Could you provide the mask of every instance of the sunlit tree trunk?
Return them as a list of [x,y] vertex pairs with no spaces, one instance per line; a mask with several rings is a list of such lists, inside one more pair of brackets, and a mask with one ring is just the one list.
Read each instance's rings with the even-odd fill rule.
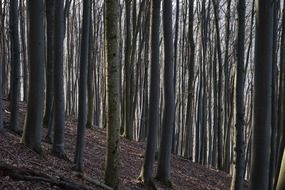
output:
[[120,92],[120,84],[119,77],[120,79],[119,50],[119,29],[118,25],[119,11],[119,0],[105,0],[105,38],[105,43],[107,71],[106,82],[107,82],[106,89],[106,101],[107,120],[106,124],[107,128],[107,148],[105,172],[105,183],[110,186],[116,189],[118,188],[119,178],[119,139],[121,123]]
[[243,184],[244,179],[245,161],[245,146],[244,126],[245,128],[244,119],[244,63],[244,51],[245,45],[244,47],[245,25],[245,0],[239,0],[238,5],[238,26],[237,49],[237,71],[236,94],[236,146],[235,150],[236,150],[235,175],[234,173],[235,178],[233,178],[234,182],[234,190],[240,190],[244,189]]

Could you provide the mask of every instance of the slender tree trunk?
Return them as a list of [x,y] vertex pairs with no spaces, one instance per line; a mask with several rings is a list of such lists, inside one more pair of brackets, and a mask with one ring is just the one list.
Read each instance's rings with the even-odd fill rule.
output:
[[54,92],[54,75],[53,77],[54,71],[54,25],[55,17],[54,19],[55,9],[55,0],[47,0],[46,3],[46,22],[47,28],[46,30],[47,46],[46,71],[46,97],[44,122],[44,126],[47,126],[50,119],[52,113],[51,111],[52,103]]
[[[2,81],[3,77],[3,68],[4,62],[3,64],[2,59],[0,59],[0,132],[2,132],[3,128],[3,113],[2,109],[3,103],[2,99],[3,95],[3,85]],[[1,6],[0,7],[0,27],[2,28],[4,25],[2,17],[3,17],[2,8],[2,1],[0,1]],[[0,43],[1,41],[0,48],[0,54],[3,55],[4,55],[4,49],[2,41],[2,35],[4,34],[0,34]],[[1,30],[0,32],[2,32]]]
[[79,92],[79,106],[78,104],[79,109],[78,116],[77,137],[75,154],[75,158],[74,161],[76,165],[75,166],[75,170],[80,171],[82,171],[83,167],[83,162],[84,140],[86,123],[87,111],[86,99],[87,97],[87,70],[88,66],[89,44],[89,40],[90,18],[91,4],[90,0],[84,0],[83,5],[83,19],[82,28],[81,45],[80,66],[80,71]]
[[151,39],[151,57],[150,80],[150,88],[149,103],[148,122],[147,141],[143,166],[141,172],[140,178],[143,180],[146,185],[151,185],[152,183],[153,164],[154,164],[156,146],[158,126],[159,126],[159,109],[160,87],[160,74],[159,51],[159,44],[160,12],[160,8],[161,0],[152,0],[152,8]]
[[188,82],[188,90],[187,105],[186,126],[186,148],[185,156],[188,158],[192,159],[193,155],[193,146],[193,133],[192,124],[194,116],[193,117],[192,112],[194,93],[194,87],[193,83],[194,79],[194,75],[195,55],[195,51],[194,36],[193,32],[194,10],[194,0],[189,0],[189,34],[190,52],[190,56],[188,68],[188,75],[189,73]]
[[12,79],[10,84],[11,86],[11,116],[10,121],[11,119],[11,124],[10,129],[18,134],[20,130],[19,106],[20,96],[20,44],[19,40],[18,13],[18,0],[11,0],[10,3],[10,23],[11,45],[11,79]]
[[54,121],[54,134],[53,145],[52,150],[53,154],[61,158],[65,158],[64,147],[64,122],[65,118],[64,105],[64,101],[63,66],[63,50],[64,28],[64,4],[63,6],[64,1],[55,1],[55,23],[54,28],[55,26],[54,35],[54,77],[54,104],[55,108]]
[[240,190],[244,189],[243,184],[244,180],[245,160],[245,147],[244,126],[245,128],[244,119],[244,47],[245,19],[245,0],[239,0],[238,5],[238,22],[237,57],[237,71],[236,94],[236,164],[235,175],[234,173],[235,178],[233,178],[234,182],[234,190]]
[[[89,36],[90,36],[89,45],[89,55],[87,81],[88,100],[88,105],[87,122],[86,127],[90,129],[94,127],[94,117],[96,117],[95,120],[98,120],[97,116],[94,115],[96,104],[95,106],[94,96],[95,92],[94,89],[96,85],[96,81],[94,79],[94,67],[96,63],[95,53],[93,53],[94,51],[94,38],[92,32],[92,27],[90,23]],[[98,90],[97,87],[96,90]],[[95,86],[94,84],[95,82]]]
[[172,137],[172,133],[174,125],[174,113],[175,105],[173,83],[174,83],[173,76],[174,78],[173,67],[174,66],[173,59],[173,51],[172,18],[172,0],[164,0],[163,5],[163,30],[165,47],[164,48],[164,53],[165,57],[164,64],[164,91],[165,101],[163,117],[162,131],[161,144],[160,148],[158,166],[157,175],[157,179],[169,185],[170,181],[170,165],[171,153]]

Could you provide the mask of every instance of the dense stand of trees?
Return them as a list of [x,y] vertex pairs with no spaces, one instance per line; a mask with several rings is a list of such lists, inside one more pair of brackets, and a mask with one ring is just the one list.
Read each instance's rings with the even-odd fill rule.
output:
[[[241,0],[109,0],[67,0],[63,1],[51,0],[0,0],[0,131],[3,131],[3,112],[2,97],[10,100],[9,110],[5,112],[11,112],[11,121],[7,129],[22,136],[23,143],[37,152],[41,153],[42,129],[43,125],[48,131],[46,140],[52,144],[52,151],[54,155],[65,159],[64,144],[64,126],[66,117],[78,118],[76,149],[74,158],[75,170],[83,171],[85,128],[99,127],[107,129],[107,148],[105,174],[105,183],[117,189],[119,182],[119,142],[120,136],[132,140],[146,142],[144,160],[139,178],[147,185],[151,187],[155,161],[157,157],[157,169],[156,178],[167,185],[171,185],[171,153],[178,155],[195,162],[233,174],[232,189],[243,189],[245,179],[250,180],[250,189],[284,189],[284,160],[285,65],[285,1],[253,0],[249,1]],[[19,116],[20,101],[26,102],[28,106],[23,132]]]

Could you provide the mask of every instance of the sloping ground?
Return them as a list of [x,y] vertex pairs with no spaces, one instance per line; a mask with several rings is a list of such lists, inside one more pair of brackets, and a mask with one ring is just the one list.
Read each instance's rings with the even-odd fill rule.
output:
[[[84,184],[93,189],[101,189],[100,187],[81,178],[72,171],[72,163],[55,157],[50,153],[51,146],[44,142],[42,143],[43,155],[41,156],[30,150],[20,143],[20,137],[8,132],[0,134],[0,160],[17,167],[28,168],[39,171],[55,177],[62,176],[82,184]],[[172,160],[172,181],[174,189],[181,190],[220,190],[224,190],[229,189],[231,177],[225,173],[208,168],[173,155]],[[143,143],[134,142],[122,139],[120,143],[121,153],[120,188],[124,190],[131,189],[144,189],[142,185],[137,180],[143,160],[144,147]],[[106,134],[104,130],[99,129],[87,130],[86,135],[86,147],[84,155],[84,175],[96,180],[103,182],[104,176],[104,163],[106,139]],[[41,189],[60,189],[56,186],[52,186],[50,183],[31,181],[16,181],[7,176],[2,178],[0,174],[0,189],[24,189],[28,190]],[[76,121],[71,120],[67,120],[65,134],[65,148],[67,156],[72,160],[74,155],[76,138]],[[22,124],[23,123],[25,111],[25,105],[21,105]],[[8,125],[9,114],[5,113],[5,124]],[[157,189],[168,189],[156,182]],[[43,131],[45,135],[46,130]]]

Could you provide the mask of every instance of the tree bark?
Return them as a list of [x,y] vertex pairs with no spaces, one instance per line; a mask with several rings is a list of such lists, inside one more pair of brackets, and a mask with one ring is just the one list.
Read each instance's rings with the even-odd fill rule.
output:
[[119,10],[119,0],[105,0],[105,34],[106,40],[105,44],[106,50],[107,70],[107,74],[106,78],[107,82],[106,90],[107,110],[107,150],[106,159],[105,176],[105,180],[106,184],[116,189],[118,188],[119,178],[118,174],[119,172],[119,139],[121,122],[120,93],[120,83],[119,79],[120,77],[119,54],[119,30],[118,26]]
[[29,12],[29,53],[30,69],[29,82],[30,86],[29,90],[27,115],[25,125],[22,141],[24,144],[37,152],[41,152],[41,143],[42,129],[44,98],[44,22],[43,24],[44,16],[44,4],[43,0],[28,0]]
[[175,107],[174,92],[174,79],[173,81],[174,76],[173,69],[174,65],[173,60],[173,45],[172,22],[172,0],[164,0],[163,5],[163,23],[164,45],[165,43],[164,52],[165,57],[164,64],[164,91],[165,101],[163,116],[162,131],[161,144],[159,154],[158,166],[157,175],[157,179],[166,184],[170,185],[170,169],[171,153],[172,137],[172,133],[174,125],[174,116],[175,118],[174,111]]
[[10,84],[11,86],[11,116],[10,120],[11,122],[10,129],[18,134],[20,130],[19,108],[20,94],[20,45],[19,41],[18,12],[18,0],[11,0],[10,3],[10,23],[11,45],[11,78],[12,80]]
[[83,156],[84,146],[85,132],[87,113],[87,107],[86,103],[87,93],[87,69],[88,65],[89,45],[90,14],[91,8],[91,4],[90,0],[84,0],[83,5],[83,20],[82,27],[81,46],[80,65],[79,98],[79,106],[78,104],[79,109],[78,116],[77,137],[75,154],[75,158],[74,161],[76,165],[75,166],[75,170],[80,171],[82,171],[83,167]]
[[147,141],[143,166],[141,172],[140,177],[143,182],[147,185],[152,185],[152,179],[153,167],[155,156],[156,145],[157,137],[157,133],[159,122],[159,109],[160,87],[160,74],[159,51],[159,44],[160,12],[160,8],[161,0],[152,0],[151,35],[151,57],[150,80],[150,84],[149,105],[148,120]]
[[61,158],[65,158],[64,147],[64,123],[65,119],[64,104],[64,92],[63,69],[63,50],[64,28],[64,1],[55,1],[55,23],[54,28],[55,26],[54,35],[54,104],[55,110],[54,117],[54,136],[52,150],[53,154]]
[[268,189],[269,169],[270,150],[271,126],[271,97],[272,93],[271,89],[272,79],[272,46],[273,24],[273,6],[272,1],[268,0],[257,0],[256,7],[256,29],[255,52],[255,68],[254,83],[255,87],[254,104],[254,118],[252,152],[251,166],[250,179],[250,188],[258,190],[264,190]]

